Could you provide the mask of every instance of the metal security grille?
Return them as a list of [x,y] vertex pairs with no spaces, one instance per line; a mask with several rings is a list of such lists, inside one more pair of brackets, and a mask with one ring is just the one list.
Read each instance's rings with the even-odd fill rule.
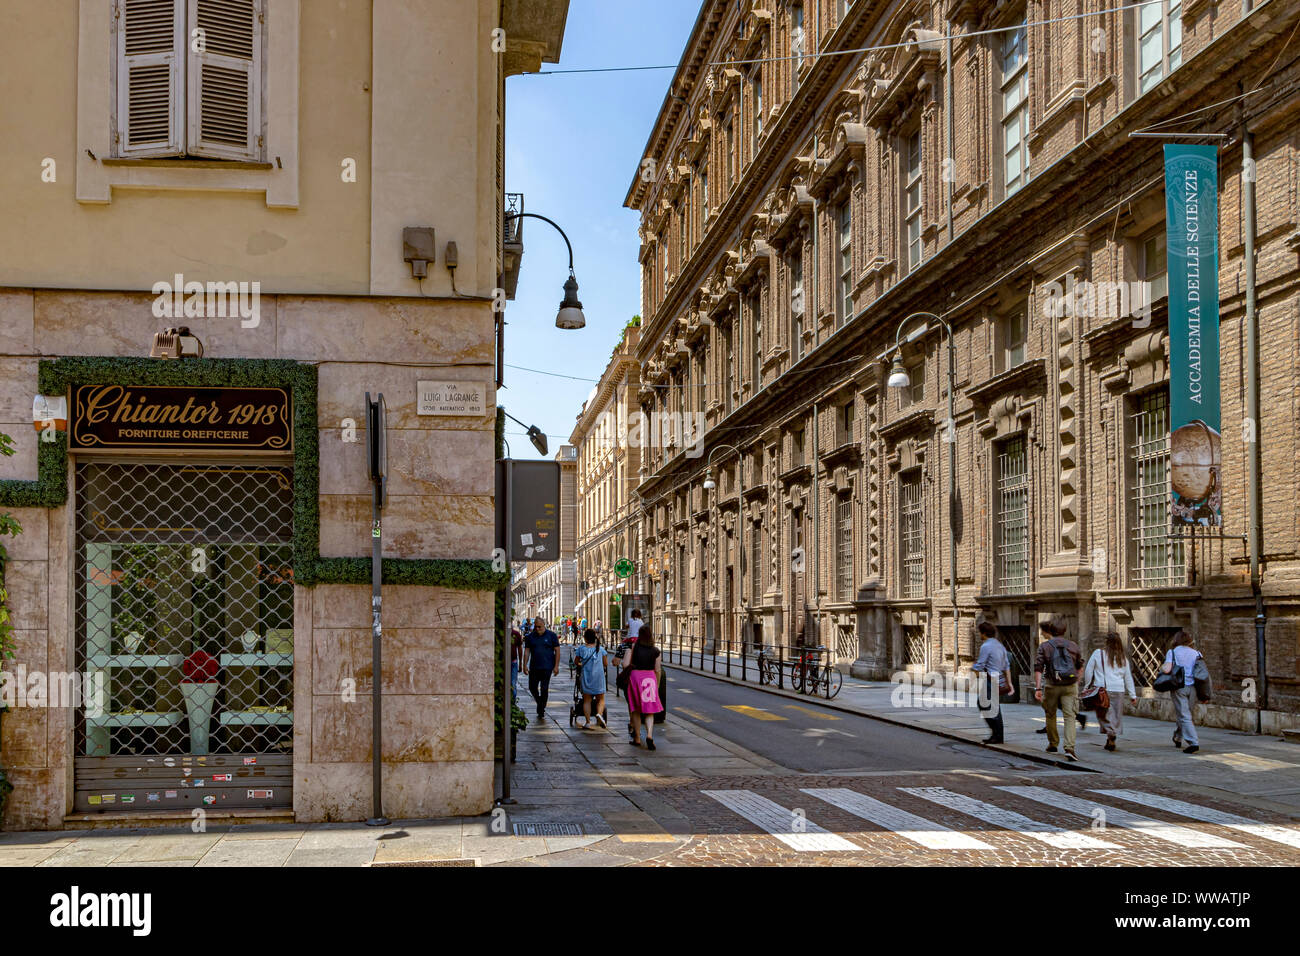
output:
[[1028,561],[1029,549],[1028,522],[1029,487],[1024,436],[1016,436],[1006,441],[998,458],[997,573],[999,592],[1006,594],[1025,593],[1029,587]]
[[918,475],[900,480],[899,490],[901,542],[902,594],[903,598],[920,598],[924,591],[924,566],[921,481]]
[[905,642],[905,664],[925,666],[926,661],[926,653],[925,630],[922,626],[909,625],[902,628]]
[[1135,685],[1141,687],[1150,687],[1158,673],[1177,628],[1145,627],[1130,627],[1129,633],[1128,657]]
[[858,656],[859,643],[855,629],[852,625],[839,624],[837,628],[836,637],[836,658],[832,663],[843,661],[855,661]]
[[291,468],[187,464],[83,463],[77,467],[76,643],[79,667],[103,692],[101,701],[86,700],[77,717],[76,801],[78,810],[156,809],[290,806],[291,802],[293,642],[292,475]]
[[1034,652],[1031,642],[1029,626],[1021,625],[998,626],[998,637],[1008,652],[1014,682],[1022,675],[1031,674],[1033,669],[1031,663]]
[[836,519],[837,537],[836,560],[836,595],[839,600],[849,600],[852,596],[853,563],[852,542],[852,504],[850,495],[843,495],[836,498]]
[[1170,539],[1169,430],[1169,401],[1167,389],[1160,389],[1140,396],[1132,419],[1133,497],[1135,564],[1134,573],[1136,586],[1146,588],[1177,586],[1185,584],[1184,547],[1181,541]]

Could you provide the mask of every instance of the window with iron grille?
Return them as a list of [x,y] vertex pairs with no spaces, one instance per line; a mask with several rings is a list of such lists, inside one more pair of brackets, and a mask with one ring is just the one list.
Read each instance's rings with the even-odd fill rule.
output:
[[1128,632],[1129,640],[1127,654],[1135,685],[1141,687],[1150,687],[1158,674],[1174,636],[1179,629],[1175,627],[1129,627]]
[[1005,594],[1026,593],[1029,589],[1029,534],[1028,530],[1029,482],[1025,439],[1022,434],[1008,439],[1001,444],[997,460],[997,538],[996,551],[998,592]]
[[1135,586],[1145,588],[1180,586],[1185,583],[1184,547],[1181,541],[1170,538],[1169,419],[1169,390],[1165,387],[1137,396],[1131,422],[1131,537]]
[[841,600],[848,600],[852,599],[853,581],[853,542],[852,519],[852,499],[850,495],[842,495],[836,498],[836,597]]
[[750,577],[751,603],[758,603],[762,592],[762,560],[763,556],[762,533],[763,527],[761,523],[756,522],[751,525],[751,548]]
[[903,598],[918,598],[924,595],[924,540],[922,518],[922,484],[919,469],[899,478],[899,488],[900,567],[902,576],[900,588]]
[[[184,464],[83,463],[77,466],[77,556],[74,574],[77,669],[103,690],[102,707],[89,700],[77,709],[76,810],[122,809],[103,805],[96,791],[105,789],[104,779],[129,765],[138,782],[117,781],[112,787],[144,804],[147,796],[132,787],[161,792],[166,771],[152,755],[207,755],[212,764],[260,768],[269,791],[213,787],[229,805],[242,806],[291,806],[293,722],[293,479],[291,468]],[[192,797],[152,798],[155,810],[196,805]],[[214,784],[241,783],[223,776]]]
[[909,665],[924,666],[926,662],[926,650],[925,627],[917,625],[906,625],[902,627],[904,646],[904,664]]
[[999,626],[997,628],[999,639],[1008,652],[1013,684],[1020,676],[1032,674],[1033,668],[1032,663],[1035,650],[1031,640],[1030,627],[1023,625]]

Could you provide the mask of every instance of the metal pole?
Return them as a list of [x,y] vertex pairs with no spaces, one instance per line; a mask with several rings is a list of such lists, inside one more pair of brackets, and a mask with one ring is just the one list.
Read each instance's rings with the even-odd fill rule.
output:
[[[511,602],[508,595],[506,605],[507,613],[502,655],[503,662],[502,687],[502,786],[499,804],[512,804],[516,802],[511,796],[511,727],[513,712],[513,700],[508,694],[510,651],[510,620]],[[512,492],[513,458],[505,461],[505,536],[502,545],[505,551],[507,564],[511,566],[512,546]]]
[[957,594],[957,539],[958,533],[956,467],[956,448],[957,440],[954,409],[955,401],[955,348],[954,333],[951,324],[946,323],[948,335],[948,394],[947,398],[948,414],[947,430],[948,450],[949,519],[950,531],[950,587],[954,625],[954,680],[959,670],[959,614]]
[[382,535],[381,515],[384,477],[377,477],[373,483],[372,532],[372,803],[373,813],[367,824],[374,826],[387,826],[389,822],[383,815],[382,806],[382,655],[381,648],[382,626],[381,620],[382,604],[381,584],[382,580]]
[[[1263,733],[1262,716],[1268,705],[1268,681],[1266,667],[1266,620],[1260,568],[1263,533],[1261,482],[1260,425],[1259,334],[1256,282],[1256,192],[1253,149],[1253,133],[1249,130],[1243,113],[1243,212],[1244,224],[1246,367],[1247,385],[1246,393],[1248,493],[1250,516],[1249,540],[1251,589],[1255,600],[1255,625],[1257,668],[1259,683],[1256,714],[1256,733]],[[1243,5],[1243,11],[1248,12],[1250,7]]]

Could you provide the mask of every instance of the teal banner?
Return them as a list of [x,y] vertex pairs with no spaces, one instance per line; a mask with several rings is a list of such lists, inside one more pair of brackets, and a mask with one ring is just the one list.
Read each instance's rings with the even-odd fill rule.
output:
[[1218,528],[1222,523],[1218,248],[1217,147],[1176,144],[1164,146],[1167,211],[1167,257],[1170,353],[1170,456],[1171,514],[1173,527],[1193,525]]

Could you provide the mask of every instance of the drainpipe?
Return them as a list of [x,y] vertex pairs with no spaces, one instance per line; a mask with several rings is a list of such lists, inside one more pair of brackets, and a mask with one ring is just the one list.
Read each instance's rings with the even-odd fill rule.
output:
[[[1251,588],[1255,601],[1255,621],[1257,668],[1259,682],[1256,718],[1256,733],[1262,733],[1262,715],[1268,704],[1268,682],[1266,668],[1266,620],[1260,570],[1263,534],[1262,517],[1260,430],[1259,333],[1256,284],[1256,187],[1254,174],[1253,134],[1248,128],[1243,109],[1242,123],[1244,250],[1245,269],[1246,393],[1246,419],[1250,423],[1247,435],[1247,486],[1250,517],[1249,542],[1249,560]],[[1243,11],[1249,13],[1251,0],[1244,0]]]
[[[813,585],[815,614],[818,631],[821,625],[821,534],[820,484],[819,427],[819,405],[814,399],[813,406],[812,449],[813,463],[812,481],[813,513]],[[821,266],[818,241],[820,230],[818,215],[818,200],[813,196],[813,265],[812,276],[813,294],[811,315],[814,331],[814,350],[820,343],[820,324],[819,319]],[[815,174],[819,145],[816,131],[813,140],[813,171]]]
[[953,211],[953,181],[955,177],[953,150],[954,146],[953,91],[953,41],[950,24],[945,21],[946,52],[945,95],[944,109],[946,117],[945,134],[946,139],[945,157],[949,165],[946,176],[947,222],[948,244],[952,245],[954,234]]

